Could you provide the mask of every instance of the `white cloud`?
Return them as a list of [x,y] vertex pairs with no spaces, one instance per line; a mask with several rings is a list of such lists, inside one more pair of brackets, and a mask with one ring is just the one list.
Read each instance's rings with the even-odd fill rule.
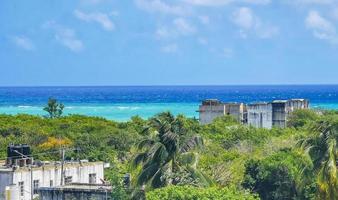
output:
[[175,5],[171,5],[164,2],[165,1],[157,0],[135,0],[136,5],[140,8],[149,12],[159,13],[164,14],[181,15],[185,15],[187,12],[183,7]]
[[328,20],[323,17],[316,11],[310,11],[308,14],[307,18],[305,19],[305,23],[307,28],[312,30],[314,36],[319,39],[326,40],[333,44],[338,44],[338,37],[336,29],[334,25]]
[[61,25],[60,25],[53,21],[48,21],[44,26],[45,28],[49,28],[53,30],[55,35],[54,35],[56,40],[61,44],[69,49],[74,52],[79,52],[84,49],[84,47],[83,42],[79,39],[78,39],[74,30],[70,28],[65,27]]
[[253,13],[251,9],[246,7],[241,7],[243,8],[240,8],[234,12],[232,18],[234,23],[240,27],[245,29],[249,29],[253,27],[254,26],[257,19],[254,18],[256,18]]
[[75,9],[74,14],[77,18],[86,22],[95,22],[101,25],[105,30],[110,31],[114,30],[115,26],[113,22],[112,22],[107,14],[98,12],[92,13],[88,13],[88,14]]
[[222,6],[234,3],[241,3],[258,4],[269,4],[270,2],[270,0],[184,0],[185,2],[193,5],[202,6]]
[[11,37],[11,38],[15,45],[25,50],[26,50],[30,51],[35,49],[35,47],[31,40],[25,36],[15,36]]
[[196,32],[196,28],[187,21],[186,19],[182,18],[175,18],[172,22],[172,24],[170,25],[163,26],[159,27],[156,31],[156,37],[159,39],[165,39],[176,38],[182,36],[186,36],[194,34]]
[[177,18],[175,19],[174,19],[173,23],[176,28],[176,30],[180,33],[184,35],[188,35],[195,32],[196,31],[194,27],[190,24],[183,18]]
[[231,18],[232,22],[240,28],[239,32],[241,37],[245,38],[252,32],[256,35],[261,38],[270,38],[279,33],[278,27],[269,25],[270,24],[263,23],[259,17],[255,15],[251,9],[247,7],[242,7],[234,11]]
[[171,44],[170,44],[162,47],[161,50],[162,52],[169,53],[173,53],[177,52],[178,49],[178,45],[175,43]]

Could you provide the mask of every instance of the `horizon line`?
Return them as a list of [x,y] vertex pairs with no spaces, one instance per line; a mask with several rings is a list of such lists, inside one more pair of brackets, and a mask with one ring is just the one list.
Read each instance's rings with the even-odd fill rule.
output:
[[0,86],[0,88],[37,88],[39,87],[44,88],[51,87],[49,88],[58,87],[108,87],[214,87],[235,86],[338,86],[338,83],[317,83],[311,84],[305,83],[303,84],[210,84],[200,85],[188,84],[186,85],[182,84],[172,85],[168,84],[168,85],[164,84],[154,85],[29,85],[25,86],[21,85],[15,86],[16,85],[11,86],[11,85]]

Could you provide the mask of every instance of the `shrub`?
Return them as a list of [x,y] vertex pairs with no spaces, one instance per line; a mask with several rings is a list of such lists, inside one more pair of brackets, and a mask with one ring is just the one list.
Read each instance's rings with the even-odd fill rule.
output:
[[172,199],[179,200],[251,200],[260,199],[255,195],[251,194],[246,191],[241,191],[234,188],[221,188],[215,187],[203,188],[199,188],[188,186],[170,186],[163,188],[154,190],[146,193],[147,200],[174,200]]

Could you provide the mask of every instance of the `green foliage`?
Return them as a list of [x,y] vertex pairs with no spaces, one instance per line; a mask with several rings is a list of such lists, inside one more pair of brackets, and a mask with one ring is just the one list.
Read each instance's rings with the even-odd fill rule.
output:
[[[305,199],[310,196],[313,196],[314,188],[311,188],[311,181],[306,182],[306,177],[304,176],[311,174],[310,165],[301,155],[296,152],[292,152],[289,150],[284,150],[279,152],[262,160],[254,160],[252,159],[247,162],[245,166],[245,177],[242,184],[244,188],[250,189],[252,191],[258,193],[262,200],[295,199]],[[298,179],[302,177],[302,180]],[[310,188],[309,190],[304,188]]]
[[[221,117],[208,125],[200,125],[196,119],[189,119],[182,115],[174,116],[167,112],[161,113],[150,119],[146,120],[136,116],[127,122],[116,122],[97,117],[92,117],[77,115],[71,115],[63,117],[42,117],[27,115],[0,115],[0,158],[6,158],[6,148],[10,143],[27,144],[31,145],[33,153],[35,159],[48,160],[59,160],[60,155],[57,151],[61,145],[78,151],[69,151],[65,154],[67,159],[88,159],[93,162],[98,160],[111,163],[112,168],[105,171],[106,177],[114,186],[113,197],[117,199],[131,199],[131,192],[136,200],[144,199],[145,194],[150,199],[259,199],[248,192],[256,193],[263,199],[337,199],[337,147],[338,113],[334,111],[327,111],[317,114],[312,111],[297,111],[290,116],[288,123],[290,127],[283,129],[259,129],[242,125],[229,116]],[[125,173],[131,173],[131,188],[125,189],[121,181]],[[167,186],[160,189],[153,189],[162,186]],[[138,166],[132,166],[133,161]]]
[[303,127],[308,124],[318,119],[319,117],[319,116],[314,110],[304,109],[300,110],[296,110],[293,112],[291,114],[288,118],[287,122],[287,126],[290,127],[298,128]]
[[142,152],[137,155],[134,160],[134,165],[136,166],[141,165],[142,167],[137,179],[137,185],[140,186],[150,184],[152,188],[156,188],[165,186],[168,184],[175,184],[191,182],[191,184],[195,184],[194,181],[199,180],[207,183],[207,179],[203,177],[203,174],[197,171],[196,167],[198,154],[188,153],[200,146],[204,143],[198,135],[194,135],[187,131],[182,117],[177,118],[170,113],[161,113],[151,119],[150,123],[151,127],[146,129],[151,129],[155,131],[151,135],[140,142],[138,147]]
[[260,199],[254,195],[253,195],[246,191],[240,191],[233,188],[219,188],[215,187],[205,188],[200,188],[188,186],[170,186],[168,187],[154,190],[146,194],[148,200],[174,200],[172,199],[179,200],[255,200]]
[[63,104],[58,102],[56,99],[50,98],[49,99],[47,105],[43,110],[47,112],[48,112],[48,116],[46,117],[51,118],[53,119],[54,118],[62,117],[61,116],[63,112],[64,106]]
[[313,163],[314,170],[317,175],[318,194],[318,198],[325,200],[331,200],[338,199],[338,172],[337,168],[338,160],[338,115],[334,113],[333,115],[322,117],[324,118],[316,122],[311,130],[312,130],[311,134],[300,142],[300,145],[310,157]]

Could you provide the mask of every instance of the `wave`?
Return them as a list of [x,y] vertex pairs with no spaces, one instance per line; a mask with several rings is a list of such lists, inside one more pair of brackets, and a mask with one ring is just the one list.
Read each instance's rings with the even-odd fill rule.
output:
[[24,105],[20,106],[22,105],[16,107],[21,108],[32,108],[34,106],[22,106]]
[[117,109],[122,110],[136,110],[140,109],[140,107],[130,106],[118,106]]

